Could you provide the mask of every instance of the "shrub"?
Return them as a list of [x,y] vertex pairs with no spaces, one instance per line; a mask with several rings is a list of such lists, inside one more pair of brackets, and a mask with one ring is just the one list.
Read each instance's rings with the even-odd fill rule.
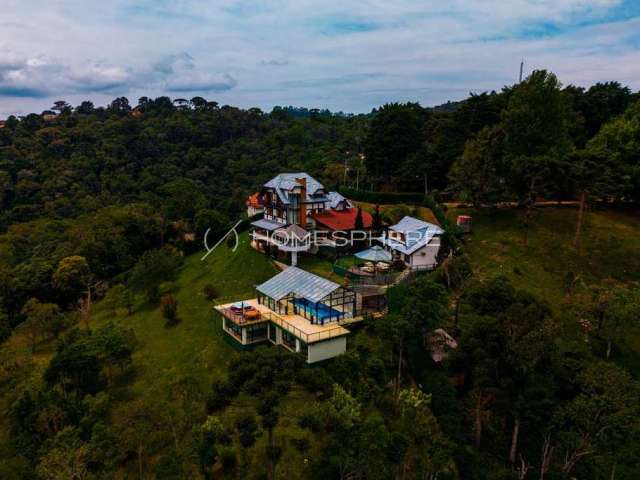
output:
[[206,284],[203,288],[203,293],[206,299],[209,300],[213,300],[218,294],[217,290],[215,286],[211,284]]
[[215,381],[212,387],[212,390],[206,401],[207,412],[210,413],[224,409],[230,402],[233,397],[237,394],[238,390],[228,381]]
[[297,450],[301,453],[304,453],[309,450],[311,446],[310,443],[309,439],[305,437],[300,437],[302,438],[292,438],[291,442],[296,450]]
[[322,430],[323,424],[322,420],[317,412],[311,411],[303,413],[298,420],[298,425],[302,428],[310,430],[314,433],[318,433]]
[[9,339],[12,333],[12,330],[7,316],[4,312],[0,311],[0,344],[4,342]]
[[161,305],[162,313],[168,325],[172,325],[177,323],[178,317],[178,310],[177,301],[173,295],[168,294],[161,297]]
[[400,221],[403,217],[408,216],[414,215],[412,208],[404,204],[398,204],[386,210],[381,213],[382,217],[386,222],[390,224],[394,224]]
[[237,460],[236,459],[236,453],[234,448],[230,446],[223,446],[219,448],[219,457],[224,471],[228,471],[232,470],[236,465]]

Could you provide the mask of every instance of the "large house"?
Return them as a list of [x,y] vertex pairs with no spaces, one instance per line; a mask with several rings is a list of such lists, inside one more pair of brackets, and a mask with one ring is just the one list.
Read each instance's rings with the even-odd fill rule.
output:
[[319,247],[324,246],[335,248],[337,244],[333,236],[338,232],[348,232],[355,229],[360,215],[363,229],[371,229],[372,219],[370,214],[354,207],[350,201],[338,193],[329,191],[318,181],[305,172],[279,174],[264,185],[261,191],[253,195],[247,200],[248,212],[256,214],[255,206],[260,205],[264,212],[263,218],[252,222],[252,246],[262,252],[291,257],[291,264],[296,266],[298,253],[305,252],[315,253]]
[[222,315],[222,328],[227,338],[239,349],[245,349],[261,343],[270,342],[302,355],[309,364],[319,362],[340,355],[346,351],[346,337],[350,332],[343,325],[363,320],[362,301],[360,295],[329,280],[292,266],[256,287],[256,298],[217,306],[216,310]]
[[409,268],[415,270],[428,270],[437,267],[437,257],[440,247],[441,235],[445,232],[438,226],[406,215],[397,224],[390,226],[387,232],[377,239],[387,251],[391,252],[393,260],[402,261]]

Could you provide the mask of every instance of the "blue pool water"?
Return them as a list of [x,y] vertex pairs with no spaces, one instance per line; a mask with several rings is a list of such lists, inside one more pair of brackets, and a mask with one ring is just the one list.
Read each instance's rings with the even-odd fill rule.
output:
[[[330,316],[332,319],[337,319],[342,317],[343,313],[324,304],[311,302],[305,299],[294,299],[293,304],[300,310],[304,310],[308,318],[314,317],[314,321],[323,324]],[[316,305],[317,307],[317,314],[316,311]]]

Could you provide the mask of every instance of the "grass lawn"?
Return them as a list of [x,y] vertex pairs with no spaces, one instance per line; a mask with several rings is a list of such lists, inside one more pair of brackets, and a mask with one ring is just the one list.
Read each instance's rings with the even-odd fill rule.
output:
[[592,284],[608,277],[623,282],[640,281],[640,215],[615,211],[594,211],[587,214],[580,248],[576,249],[571,244],[575,229],[576,213],[575,209],[553,208],[544,208],[534,214],[530,229],[528,246],[523,244],[524,232],[522,225],[523,210],[463,210],[455,209],[449,212],[451,219],[460,214],[473,215],[473,234],[468,237],[467,251],[474,266],[476,275],[486,277],[503,274],[510,278],[517,287],[524,288],[548,300],[552,307],[559,308],[564,297],[563,287],[565,275],[570,272],[576,275],[586,284]]
[[[546,300],[558,318],[563,318],[564,285],[567,274],[576,275],[580,282],[586,285],[595,284],[605,279],[626,283],[640,281],[640,213],[608,210],[589,211],[586,216],[581,245],[579,249],[574,248],[571,243],[575,232],[576,210],[567,208],[542,208],[534,213],[530,228],[528,245],[523,245],[524,231],[522,227],[523,210],[485,210],[453,209],[447,213],[453,220],[457,214],[473,215],[473,234],[468,236],[466,248],[474,269],[474,275],[485,278],[501,275],[507,276],[517,288],[522,288]],[[640,377],[640,333],[629,336],[622,355],[615,359],[628,367],[636,377]]]
[[[224,374],[229,360],[237,353],[224,342],[218,316],[213,310],[213,303],[203,296],[203,287],[207,284],[212,284],[218,292],[218,299],[233,299],[249,298],[253,296],[253,286],[262,282],[274,275],[277,271],[268,258],[249,247],[248,234],[241,235],[239,247],[233,253],[225,244],[221,245],[204,260],[200,260],[202,253],[194,254],[186,258],[177,280],[170,287],[178,302],[179,325],[167,328],[159,308],[140,305],[132,315],[127,317],[116,317],[116,321],[134,329],[140,343],[133,359],[137,374],[132,391],[145,397],[150,397],[166,388],[166,384],[178,374],[194,377],[206,392],[213,379]],[[98,303],[94,320],[97,324],[114,319],[113,314],[102,310]]]
[[[341,284],[345,278],[333,272],[332,267],[334,263],[333,260],[316,256],[309,255],[299,258],[298,265],[301,268],[340,284]],[[358,260],[353,255],[349,255],[344,257],[339,258],[336,263],[344,268],[348,268],[354,265],[354,260],[357,264]]]

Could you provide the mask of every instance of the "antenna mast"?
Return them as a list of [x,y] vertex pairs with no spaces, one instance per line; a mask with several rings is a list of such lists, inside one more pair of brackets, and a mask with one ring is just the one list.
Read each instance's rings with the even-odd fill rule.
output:
[[520,83],[521,83],[523,79],[523,75],[524,61],[521,61],[520,67],[519,82]]

